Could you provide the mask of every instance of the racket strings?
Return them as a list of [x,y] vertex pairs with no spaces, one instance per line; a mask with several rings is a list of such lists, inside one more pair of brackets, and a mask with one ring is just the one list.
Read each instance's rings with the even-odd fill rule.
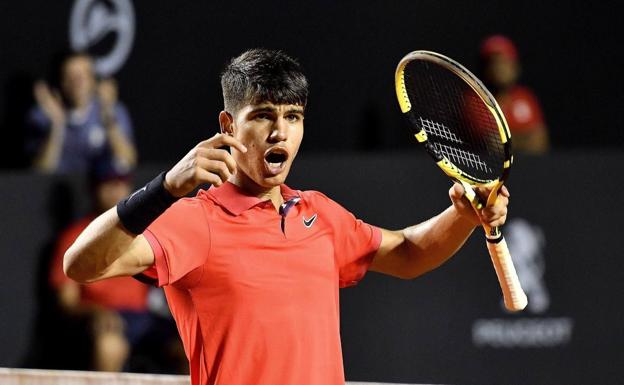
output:
[[405,86],[412,108],[408,113],[412,122],[427,133],[427,137],[436,158],[445,157],[461,169],[476,179],[485,180],[496,180],[501,173],[505,155],[496,120],[478,94],[462,79],[450,70],[435,63],[415,59],[407,65],[404,72]]
[[449,141],[461,144],[463,143],[456,134],[443,124],[419,117],[419,119],[421,126],[425,131],[429,135],[436,135],[439,137],[449,140]]
[[460,164],[474,168],[484,172],[491,173],[492,169],[476,154],[460,149],[442,144],[438,143],[433,143],[434,147],[443,154],[446,158],[450,160],[455,164]]

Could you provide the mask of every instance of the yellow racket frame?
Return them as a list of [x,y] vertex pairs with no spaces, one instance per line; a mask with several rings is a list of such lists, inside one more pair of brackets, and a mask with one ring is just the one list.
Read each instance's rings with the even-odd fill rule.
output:
[[[491,206],[495,204],[499,191],[509,174],[510,168],[513,162],[513,156],[511,152],[511,136],[507,122],[497,102],[479,79],[459,63],[439,53],[423,50],[408,53],[399,63],[395,72],[395,87],[397,98],[401,110],[405,115],[413,108],[405,84],[405,67],[414,60],[423,60],[442,66],[459,77],[474,90],[494,117],[497,124],[501,142],[504,146],[505,158],[503,162],[501,175],[495,180],[483,180],[475,177],[463,171],[443,154],[437,154],[436,163],[450,178],[459,183],[464,187],[466,197],[476,209],[482,209],[484,204],[473,188],[478,187],[491,189],[484,206]],[[503,293],[505,305],[509,310],[514,311],[522,310],[527,304],[527,298],[521,287],[510,255],[503,236],[498,227],[483,225],[488,240],[487,244]],[[428,140],[427,134],[422,127],[414,135],[418,143],[425,144]]]

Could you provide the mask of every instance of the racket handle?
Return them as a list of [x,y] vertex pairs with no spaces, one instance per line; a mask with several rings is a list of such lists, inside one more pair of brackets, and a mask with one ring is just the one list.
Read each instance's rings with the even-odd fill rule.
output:
[[486,237],[487,245],[503,294],[504,302],[505,306],[509,311],[516,312],[524,309],[528,303],[528,299],[521,286],[509,251],[505,240],[502,234],[497,231],[499,236],[495,238]]

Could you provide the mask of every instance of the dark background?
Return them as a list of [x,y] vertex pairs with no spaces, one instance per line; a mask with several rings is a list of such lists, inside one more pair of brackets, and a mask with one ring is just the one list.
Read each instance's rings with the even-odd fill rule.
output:
[[[511,219],[524,218],[545,231],[545,282],[552,300],[546,313],[510,315],[500,310],[498,286],[480,234],[476,234],[449,264],[419,280],[402,281],[369,274],[357,288],[342,290],[342,331],[347,379],[353,380],[463,384],[622,384],[624,332],[621,236],[623,131],[619,116],[622,104],[621,16],[608,3],[575,1],[557,4],[548,2],[352,1],[285,2],[272,0],[263,2],[165,1],[135,1],[136,32],[132,53],[115,77],[119,80],[122,98],[132,115],[142,165],[138,172],[137,185],[173,163],[197,142],[217,132],[217,115],[222,105],[218,76],[226,60],[250,47],[281,48],[301,60],[311,80],[311,97],[306,117],[306,132],[302,151],[289,182],[293,187],[320,189],[368,222],[396,229],[425,219],[446,207],[448,182],[412,145],[395,100],[393,78],[396,63],[408,52],[422,48],[444,53],[476,71],[480,39],[492,33],[505,33],[517,43],[523,64],[522,82],[532,87],[542,102],[554,149],[545,157],[517,157],[509,183],[513,194]],[[32,80],[45,76],[53,54],[67,46],[70,13],[74,0],[38,1],[0,1],[0,169],[0,261],[0,366],[21,366],[35,342],[32,332],[38,316],[38,271],[44,250],[60,227],[87,209],[80,180],[38,176],[21,169],[28,162],[22,155],[22,119],[31,101]],[[528,320],[571,318],[574,326],[570,342],[558,346],[537,348],[508,348],[476,347],[471,341],[471,327],[476,319]]]
[[[138,148],[142,161],[172,161],[180,157],[195,143],[213,134],[218,128],[217,115],[222,106],[218,75],[228,59],[251,47],[280,48],[300,59],[307,71],[311,84],[311,96],[306,122],[306,135],[303,151],[364,150],[392,149],[408,145],[395,98],[393,80],[395,66],[404,55],[416,49],[426,49],[442,52],[476,71],[480,40],[492,33],[505,33],[517,43],[524,68],[522,82],[534,88],[541,101],[555,148],[623,146],[624,135],[617,113],[623,104],[621,67],[624,62],[621,46],[621,19],[610,3],[575,1],[561,3],[536,1],[502,2],[491,0],[475,2],[427,1],[329,1],[297,2],[269,0],[260,3],[239,1],[134,1],[136,28],[133,50],[125,65],[115,76],[119,79],[122,99],[128,106],[135,123]],[[70,14],[73,0],[8,2],[0,3],[0,118],[3,136],[1,164],[8,167],[25,163],[16,153],[20,150],[20,120],[30,97],[30,83],[33,78],[44,76],[53,53],[67,46]]]

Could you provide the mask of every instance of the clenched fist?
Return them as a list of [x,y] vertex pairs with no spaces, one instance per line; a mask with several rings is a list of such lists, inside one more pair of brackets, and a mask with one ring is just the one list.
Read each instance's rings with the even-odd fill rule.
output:
[[216,186],[220,186],[230,178],[236,171],[236,162],[229,152],[219,147],[228,146],[233,147],[243,153],[247,152],[247,148],[239,141],[231,136],[221,134],[217,134],[209,139],[201,142],[197,145],[168,172],[165,177],[164,187],[175,197],[182,197],[189,193],[201,184],[208,183]]

